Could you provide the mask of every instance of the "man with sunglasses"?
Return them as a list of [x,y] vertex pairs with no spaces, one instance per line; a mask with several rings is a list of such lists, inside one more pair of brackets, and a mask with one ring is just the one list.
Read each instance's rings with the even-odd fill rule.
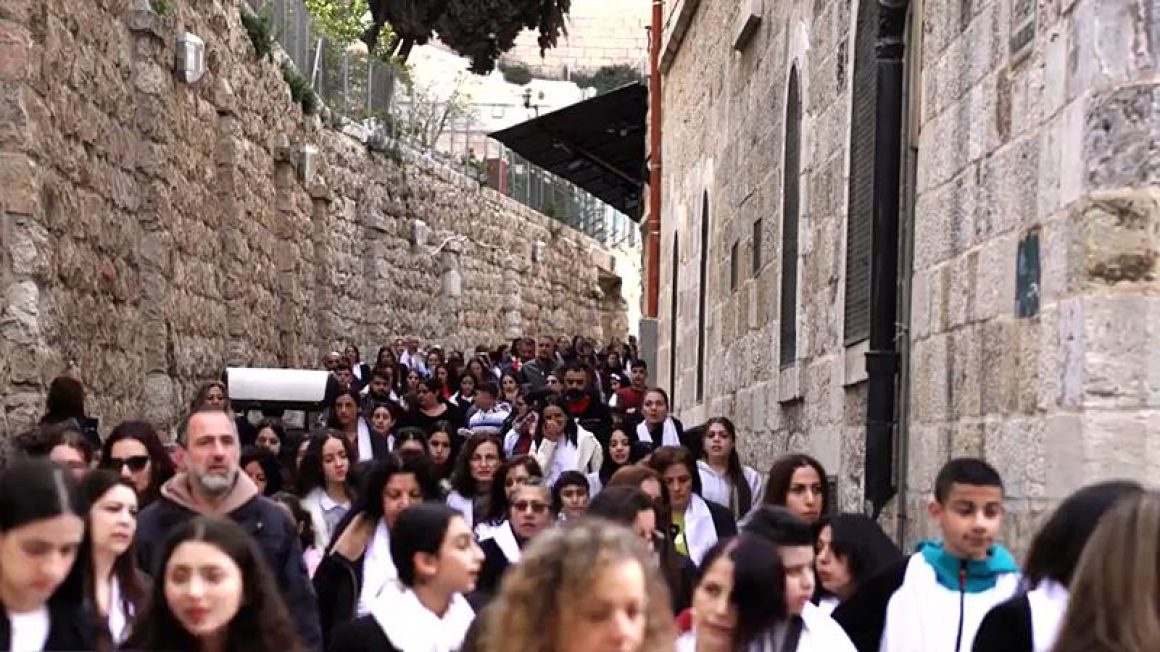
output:
[[550,489],[540,478],[529,478],[511,494],[509,513],[509,519],[495,528],[491,537],[481,543],[485,558],[477,585],[477,590],[489,596],[494,594],[498,589],[504,573],[512,565],[519,562],[522,550],[535,536],[549,528],[558,518],[553,508]]

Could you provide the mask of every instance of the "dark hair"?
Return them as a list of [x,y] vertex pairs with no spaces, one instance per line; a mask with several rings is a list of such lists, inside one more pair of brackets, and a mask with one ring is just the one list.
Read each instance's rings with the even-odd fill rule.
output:
[[[28,524],[66,514],[72,514],[84,520],[87,508],[74,478],[68,471],[44,458],[17,460],[0,473],[0,533],[5,533]],[[80,564],[74,563],[68,575],[58,588],[52,599],[64,602],[79,602],[83,594],[83,573]]]
[[373,417],[375,411],[381,408],[387,409],[392,419],[392,424],[397,424],[402,420],[404,413],[402,409],[397,403],[391,402],[387,402],[375,401],[369,405],[366,415],[368,418]]
[[780,458],[771,465],[766,484],[765,505],[784,506],[792,481],[795,471],[801,468],[810,467],[818,474],[822,488],[823,505],[819,513],[823,515],[829,511],[829,481],[824,468],[816,459],[808,455],[800,453],[794,453]]
[[996,487],[1002,492],[1004,487],[999,473],[989,464],[980,458],[960,457],[948,461],[937,474],[935,482],[935,498],[940,503],[944,503],[948,496],[954,483],[973,486]]
[[[599,477],[602,484],[607,484],[614,473],[624,466],[634,465],[646,456],[651,450],[649,446],[639,446],[640,441],[635,429],[621,426],[615,426],[609,432],[601,467],[599,471]],[[612,436],[619,431],[629,439],[629,456],[626,464],[619,464],[612,460],[610,451]]]
[[165,570],[177,547],[186,542],[204,542],[217,548],[232,559],[241,571],[243,595],[239,609],[228,627],[224,649],[263,652],[298,652],[302,649],[296,635],[296,630],[269,569],[254,539],[239,524],[227,519],[197,516],[178,525],[164,544],[151,597],[125,647],[129,649],[154,650],[196,650],[201,646],[173,614],[165,595],[166,575]]
[[416,582],[414,559],[415,554],[422,553],[438,555],[449,528],[452,519],[460,516],[459,512],[441,503],[422,503],[406,509],[399,515],[390,539],[390,552],[396,566],[399,580],[407,587],[413,587]]
[[287,442],[286,430],[282,423],[281,419],[271,418],[266,418],[259,423],[255,430],[255,435],[265,429],[272,430],[284,448]]
[[78,380],[69,376],[57,376],[50,384],[46,399],[46,414],[43,421],[47,423],[54,423],[72,418],[81,419],[85,418],[85,393],[83,384]]
[[446,420],[438,420],[427,433],[428,454],[430,451],[430,443],[435,434],[442,433],[446,435],[450,443],[450,453],[446,462],[442,465],[435,464],[434,468],[440,480],[451,478],[458,466],[458,460],[464,444],[463,437],[459,435],[454,424]]
[[583,487],[589,496],[591,496],[591,487],[587,478],[583,473],[573,470],[562,472],[551,489],[551,494],[553,509],[556,513],[560,513],[563,509],[562,496],[563,489],[572,486],[578,486]]
[[1033,539],[1024,565],[1023,580],[1027,589],[1035,589],[1043,580],[1052,580],[1064,586],[1069,586],[1082,552],[1103,514],[1123,498],[1144,491],[1140,484],[1132,481],[1110,481],[1087,486],[1077,491],[1063,501]]
[[815,538],[828,525],[831,530],[830,547],[834,555],[840,557],[844,560],[854,587],[858,587],[882,570],[901,559],[902,555],[898,547],[882,530],[876,521],[864,515],[855,513],[845,513],[832,516],[824,516],[814,524]]
[[785,572],[777,547],[765,539],[752,535],[742,534],[736,537],[719,541],[707,552],[702,561],[698,585],[703,581],[713,564],[722,557],[727,557],[734,565],[732,576],[733,584],[730,599],[737,611],[737,618],[733,642],[735,650],[743,650],[787,617],[785,589]]
[[295,522],[296,526],[301,528],[299,535],[299,540],[302,551],[315,547],[315,533],[313,520],[309,512],[302,507],[299,497],[287,491],[281,491],[270,496],[271,500],[285,506],[290,512]]
[[327,428],[340,429],[344,427],[338,422],[336,406],[339,399],[345,396],[351,398],[354,402],[356,406],[356,421],[362,417],[361,410],[361,397],[357,391],[353,389],[348,389],[336,393],[331,399],[328,404],[328,411]]
[[387,367],[375,366],[372,370],[370,376],[368,379],[368,384],[376,378],[386,381],[393,387],[395,380],[394,367]]
[[699,472],[694,454],[687,448],[680,446],[662,446],[654,450],[647,465],[663,478],[665,470],[672,465],[683,465],[688,469],[692,482],[692,489],[694,494],[700,495],[702,490]]
[[433,464],[424,454],[407,451],[400,454],[393,453],[382,459],[375,461],[365,475],[361,503],[361,511],[376,522],[383,517],[383,494],[392,477],[398,475],[413,474],[425,501],[439,500],[440,494],[439,483]]
[[[478,488],[475,481],[470,472],[470,460],[477,448],[486,443],[491,443],[495,445],[501,464],[505,459],[503,447],[499,439],[493,435],[482,433],[477,433],[468,438],[456,460],[455,469],[451,477],[450,483],[453,489],[465,498],[474,498],[478,493]],[[454,432],[451,437],[459,437]]]
[[778,546],[806,546],[815,547],[815,538],[809,524],[783,507],[764,505],[750,515],[750,521],[742,528],[743,532],[762,537]]
[[[77,565],[83,567],[86,599],[96,604],[95,590],[96,580],[94,576],[91,514],[95,505],[108,491],[117,486],[123,486],[136,493],[133,484],[113,471],[99,468],[87,474],[81,482],[80,490],[89,510],[85,517],[86,525],[86,536],[78,555]],[[129,547],[113,562],[112,573],[120,587],[122,609],[127,618],[131,619],[142,611],[147,595],[137,571],[135,542],[130,542]],[[110,647],[114,643],[107,638],[109,633],[106,627],[99,626],[95,628],[98,640]]]
[[[127,439],[136,440],[144,446],[150,459],[150,484],[138,497],[142,508],[151,503],[159,496],[161,486],[176,474],[176,469],[157,432],[150,423],[143,421],[125,421],[116,426],[104,442],[102,449],[102,464],[107,464],[111,458],[114,445],[118,442]],[[196,411],[192,414],[197,414],[202,411]]]
[[[432,375],[426,378],[421,379],[420,385],[424,387],[430,392],[436,395],[439,402],[443,402],[442,392],[444,388],[444,384],[435,374],[435,370],[432,370]],[[441,367],[447,368],[446,366],[441,364],[436,366],[436,368]],[[449,374],[449,376],[449,382],[451,379]]]
[[525,454],[512,456],[504,461],[496,471],[489,493],[488,508],[483,523],[500,523],[508,518],[509,506],[506,490],[506,477],[511,470],[517,467],[523,467],[531,477],[543,477],[543,470],[534,456]]
[[252,462],[257,462],[265,475],[267,484],[262,494],[269,496],[281,490],[283,483],[283,468],[272,452],[265,448],[256,445],[245,447],[241,453],[239,465],[243,472],[245,467]]
[[361,360],[361,352],[358,346],[352,343],[348,343],[343,351],[343,356],[345,357],[346,350],[351,349],[355,351],[356,355],[356,359]]
[[664,400],[667,409],[672,406],[667,393],[663,388],[657,387],[651,387],[646,389],[642,398],[650,393],[655,393],[660,395]]
[[562,397],[554,393],[547,393],[540,398],[536,410],[539,414],[533,439],[538,445],[543,439],[543,430],[546,420],[543,416],[543,411],[549,407],[558,408],[564,414],[565,422],[563,438],[574,446],[578,446],[578,425],[568,409]]
[[[710,419],[704,424],[702,435],[697,439],[702,439],[708,432],[711,426],[718,425],[723,426],[733,442],[727,465],[727,474],[732,485],[737,494],[737,510],[740,515],[748,514],[753,504],[754,496],[744,473],[737,450],[737,435],[735,426],[731,420],[725,417],[715,417]],[[686,431],[687,436],[693,434],[693,429]],[[708,455],[703,453],[706,460]]]
[[20,434],[13,439],[13,445],[25,455],[29,457],[48,457],[56,446],[64,445],[77,450],[88,464],[92,463],[95,451],[92,444],[85,435],[76,419],[69,418],[63,421],[50,423],[42,423],[31,430]]
[[[424,452],[426,452],[428,435],[421,427],[409,426],[400,429],[394,433],[394,450],[398,450],[402,444],[411,441],[416,441],[422,444]],[[383,406],[379,404],[376,409]]]
[[499,388],[495,382],[487,381],[479,383],[475,390],[476,393],[484,393],[488,394],[494,398],[499,395]]
[[647,363],[642,359],[633,359],[630,366],[630,370],[634,371],[640,369],[647,371],[648,367]]
[[586,375],[588,384],[591,384],[591,371],[588,365],[580,359],[576,358],[563,364],[557,371],[561,378],[565,374],[569,372],[582,372]]
[[587,514],[591,516],[600,517],[618,523],[631,526],[639,513],[657,508],[651,497],[641,489],[629,486],[613,486],[604,489],[594,496],[589,503]]
[[[329,440],[334,439],[341,442],[351,467],[357,464],[358,460],[350,440],[342,433],[327,428],[310,434],[309,442],[297,474],[297,491],[301,496],[305,496],[315,488],[325,488],[326,483],[323,465],[323,448]],[[346,483],[348,491],[351,496],[355,495],[352,475],[348,474]]]
[[503,379],[509,377],[515,381],[517,388],[521,385],[521,381],[517,374],[509,370],[502,373],[499,382],[499,386],[502,388]]

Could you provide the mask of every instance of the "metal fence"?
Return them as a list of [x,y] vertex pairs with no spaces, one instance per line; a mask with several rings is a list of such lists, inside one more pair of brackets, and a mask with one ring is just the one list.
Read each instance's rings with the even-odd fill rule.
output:
[[444,134],[431,143],[406,133],[395,98],[395,68],[368,55],[365,50],[327,40],[314,25],[303,0],[246,0],[251,9],[268,20],[274,36],[301,74],[308,76],[319,99],[333,112],[357,122],[393,125],[396,139],[538,211],[612,247],[624,245],[635,247],[639,238],[636,225],[625,215],[575,185],[536,166],[498,142],[487,137],[486,130],[469,117],[448,126]]

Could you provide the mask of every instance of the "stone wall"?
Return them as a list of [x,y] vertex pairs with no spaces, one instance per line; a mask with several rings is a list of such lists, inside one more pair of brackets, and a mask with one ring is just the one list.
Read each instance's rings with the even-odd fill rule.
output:
[[572,3],[567,22],[568,34],[560,38],[557,46],[541,54],[538,42],[538,32],[527,30],[518,37],[514,47],[500,59],[508,63],[521,63],[540,75],[550,78],[563,78],[566,70],[592,73],[603,66],[626,65],[635,67],[643,72],[647,70],[648,44],[647,30],[651,20],[651,0],[579,0]]
[[[172,15],[157,15],[146,0],[76,3],[66,0],[15,0],[0,7],[0,291],[5,295],[0,322],[0,432],[15,432],[39,415],[46,383],[74,361],[90,392],[89,411],[107,427],[135,415],[169,426],[198,383],[217,376],[226,365],[314,367],[324,352],[351,340],[362,345],[367,358],[397,335],[414,334],[451,346],[494,345],[519,333],[575,333],[604,338],[627,334],[622,302],[606,293],[598,262],[609,257],[599,244],[420,155],[386,146],[383,153],[308,116],[293,102],[277,63],[258,59],[239,18],[240,0],[170,3]],[[206,40],[208,71],[197,83],[185,84],[173,73],[176,36],[186,30]]]
[[[1114,476],[1155,481],[1160,459],[1160,340],[1156,269],[1160,223],[1156,73],[1160,17],[1128,0],[1041,2],[926,0],[907,41],[911,57],[909,176],[904,173],[904,232],[913,240],[901,303],[909,327],[900,333],[909,375],[902,398],[905,501],[891,506],[887,521],[905,507],[907,540],[931,534],[922,509],[938,467],[953,454],[983,455],[1004,473],[1010,498],[1007,537],[1021,549],[1052,505],[1086,482]],[[841,509],[861,509],[865,398],[864,345],[846,346],[843,338],[853,59],[859,1],[824,0],[701,2],[682,0],[669,5],[671,27],[684,11],[689,30],[678,40],[666,29],[662,288],[658,383],[675,383],[674,403],[687,423],[720,413],[736,417],[750,461],[761,467],[786,450],[812,451],[838,477]],[[795,64],[801,76],[803,99],[797,363],[783,370],[778,365],[784,122],[788,72]],[[701,248],[708,247],[705,399],[696,399]],[[763,14],[757,30],[739,52],[731,48],[742,10],[753,7]],[[676,368],[670,366],[673,263],[678,266]],[[752,276],[753,222],[761,217],[764,267]],[[732,244],[738,244],[740,278],[737,288],[729,288]],[[701,242],[703,194],[708,193],[709,240]],[[1017,282],[1021,251],[1027,275]]]

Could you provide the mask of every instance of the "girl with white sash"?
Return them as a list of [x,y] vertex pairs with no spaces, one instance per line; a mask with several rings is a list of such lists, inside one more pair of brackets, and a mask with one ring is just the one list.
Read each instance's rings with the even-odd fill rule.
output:
[[318,599],[320,618],[324,640],[329,640],[335,628],[343,623],[368,613],[374,603],[398,577],[397,567],[391,551],[394,527],[401,513],[408,508],[423,501],[438,499],[438,483],[431,462],[421,454],[406,452],[399,456],[392,455],[375,463],[368,471],[366,479],[366,494],[351,514],[337,529],[333,546],[319,565],[313,580]]
[[684,445],[697,452],[696,447],[690,445],[686,440],[683,426],[680,421],[669,415],[669,400],[666,392],[659,388],[651,388],[645,392],[642,404],[642,410],[643,420],[636,426],[636,433],[639,441],[652,443],[654,447],[669,446],[680,446]]
[[689,450],[682,447],[663,446],[655,450],[649,460],[648,466],[660,476],[667,491],[673,540],[679,553],[687,557],[695,564],[700,565],[705,554],[718,540],[737,535],[736,522],[727,508],[705,501],[700,495],[700,481],[695,458]]
[[469,528],[458,512],[444,505],[427,503],[404,510],[395,523],[395,536],[390,543],[390,554],[396,562],[397,577],[370,606],[367,614],[337,628],[327,648],[331,652],[395,651],[404,652],[453,652],[460,649],[476,614],[463,595],[474,590],[483,556]]
[[127,639],[135,616],[140,612],[147,595],[147,578],[137,569],[133,544],[137,525],[138,498],[134,485],[111,470],[93,470],[85,477],[81,488],[89,508],[87,517],[88,529],[88,558],[78,562],[85,567],[85,603],[93,622],[106,624],[98,633],[99,638],[117,647]]

